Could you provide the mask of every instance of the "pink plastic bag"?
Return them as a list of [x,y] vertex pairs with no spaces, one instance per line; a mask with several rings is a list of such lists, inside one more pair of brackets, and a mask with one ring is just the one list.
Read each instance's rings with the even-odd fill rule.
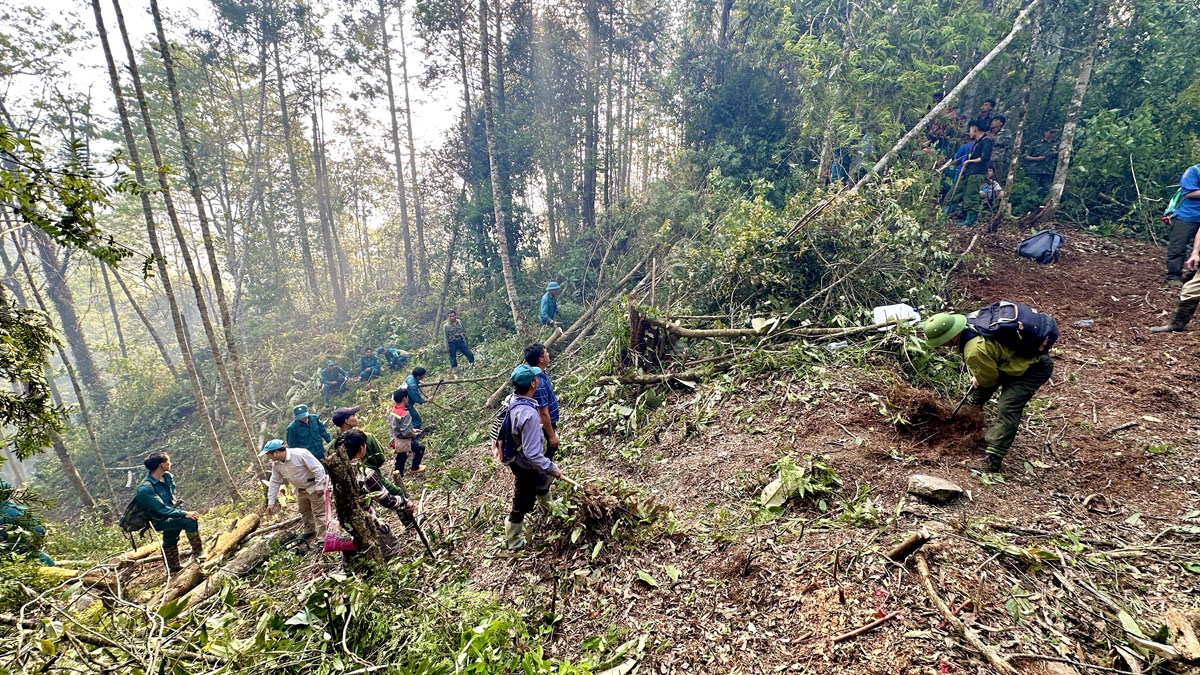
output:
[[331,486],[327,485],[324,498],[325,502],[325,510],[326,530],[323,548],[323,552],[351,552],[356,551],[356,547],[351,536],[338,533],[340,524],[333,515],[330,500]]

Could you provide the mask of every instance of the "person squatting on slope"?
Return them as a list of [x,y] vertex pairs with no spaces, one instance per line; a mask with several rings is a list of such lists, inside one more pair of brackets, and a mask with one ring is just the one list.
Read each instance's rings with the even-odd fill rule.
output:
[[389,427],[392,437],[391,445],[395,452],[395,468],[394,475],[404,477],[409,452],[413,454],[412,472],[418,474],[425,471],[422,461],[426,448],[418,438],[423,430],[414,426],[414,416],[410,403],[408,388],[398,388],[392,395],[394,405],[389,414]]
[[[514,493],[511,510],[504,523],[505,545],[509,551],[515,551],[525,547],[524,518],[535,506],[538,491],[544,484],[548,492],[550,477],[561,479],[563,474],[555,464],[543,453],[543,432],[535,398],[538,385],[539,368],[521,364],[514,369],[510,378],[514,391],[505,401],[513,438],[517,442],[517,451],[509,466],[514,476]],[[502,445],[498,444],[493,448],[497,461],[504,461]]]
[[348,374],[345,370],[337,366],[335,362],[331,360],[326,363],[326,367],[320,371],[320,389],[322,393],[324,404],[327,409],[331,406],[331,400],[333,396],[338,395],[344,392]]
[[328,482],[326,472],[320,461],[304,448],[290,447],[278,438],[267,442],[259,454],[271,460],[272,468],[268,486],[267,503],[267,514],[271,515],[278,511],[278,492],[285,482],[295,487],[297,507],[305,529],[300,539],[306,542],[319,534],[323,535],[325,527],[324,495]]
[[367,347],[364,354],[360,358],[360,383],[366,383],[380,376],[382,370],[382,366],[374,351],[369,347]]
[[202,559],[203,543],[198,531],[198,512],[186,512],[179,507],[179,500],[175,497],[176,486],[170,471],[171,465],[169,456],[162,452],[154,452],[143,461],[148,473],[137,490],[135,497],[138,504],[145,510],[154,529],[162,534],[162,548],[168,573],[174,574],[181,570],[178,547],[180,532],[186,533],[191,549],[192,557]]
[[1025,407],[1041,386],[1049,380],[1053,371],[1053,363],[1047,354],[1027,355],[1011,345],[993,338],[985,338],[968,325],[968,318],[965,314],[935,314],[923,325],[928,346],[934,348],[945,346],[955,348],[961,354],[970,373],[972,389],[967,397],[967,405],[981,409],[999,389],[1000,393],[995,420],[985,434],[987,462],[981,469],[994,473],[1000,471],[1004,460],[1016,436]]
[[466,343],[466,332],[465,327],[458,318],[455,310],[451,309],[447,315],[447,321],[444,327],[447,348],[451,368],[457,369],[457,355],[461,354],[466,357],[470,366],[475,366],[475,356]]

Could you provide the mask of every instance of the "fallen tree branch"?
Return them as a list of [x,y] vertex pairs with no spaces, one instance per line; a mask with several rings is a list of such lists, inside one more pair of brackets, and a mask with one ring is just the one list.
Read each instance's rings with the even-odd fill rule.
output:
[[301,516],[295,516],[267,527],[256,530],[247,536],[247,541],[256,537],[289,527],[301,521]]
[[[63,634],[82,643],[94,646],[119,650],[129,652],[132,648],[95,634],[69,632],[63,629]],[[0,624],[12,626],[27,630],[38,631],[43,628],[42,622],[33,619],[27,619],[20,621],[16,616],[0,612]],[[215,655],[183,650],[176,653],[190,660],[217,664],[223,661]]]
[[898,615],[900,611],[896,610],[859,628],[830,639],[832,643],[837,643],[857,636],[870,631],[885,623]]
[[291,531],[280,531],[270,538],[260,539],[242,550],[230,561],[186,594],[184,611],[188,611],[216,593],[223,585],[226,580],[245,576],[251,572],[269,556],[273,545],[291,535]]
[[1019,653],[1008,656],[1010,660],[1017,659],[1041,660],[1042,661],[1062,663],[1078,667],[1096,670],[1102,672],[1118,673],[1124,675],[1135,675],[1132,671],[1125,670],[1103,666],[1095,665],[1062,657],[1041,655],[1032,653]]
[[651,385],[660,384],[672,381],[680,381],[697,382],[714,373],[721,372],[731,369],[732,364],[719,364],[708,371],[696,370],[673,373],[640,373],[617,376],[605,376],[598,378],[597,384],[606,385],[624,384],[629,385]]
[[886,557],[895,562],[901,562],[905,560],[928,542],[930,538],[930,533],[922,528],[911,534],[889,551],[886,553]]
[[1013,673],[1017,672],[1006,660],[995,653],[971,630],[962,623],[942,600],[935,589],[931,576],[927,555],[922,551],[915,558],[918,571],[927,594],[947,624],[974,650],[986,659],[997,672],[1004,673]]
[[957,258],[946,274],[946,279],[949,279],[953,274],[962,261],[970,252],[974,247],[979,238],[979,233],[977,232],[972,238],[967,246],[964,250]]

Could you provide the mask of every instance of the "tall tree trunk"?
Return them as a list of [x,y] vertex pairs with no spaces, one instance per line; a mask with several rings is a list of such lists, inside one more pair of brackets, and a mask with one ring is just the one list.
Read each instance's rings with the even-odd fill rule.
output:
[[485,129],[488,149],[495,224],[501,240],[497,246],[501,260],[503,277],[516,332],[523,338],[528,334],[519,307],[519,301],[516,290],[509,250],[504,240],[506,230],[505,213],[502,203],[503,192],[500,178],[499,161],[497,150],[495,125],[493,116],[488,51],[488,0],[479,0],[479,27],[481,50],[481,86],[484,105]]
[[119,315],[116,309],[115,300],[108,274],[106,265],[102,261],[100,267],[110,310],[122,358],[128,358],[128,351],[121,325]]
[[596,80],[599,19],[597,5],[597,0],[585,0],[585,12],[587,23],[586,79],[585,94],[585,112],[587,116],[585,127],[582,221],[582,226],[589,232],[595,231],[595,215],[597,180],[598,106],[598,88]]
[[[167,41],[157,0],[150,0],[150,7],[156,32],[160,54],[163,62],[190,192],[196,209],[206,256],[209,262],[212,293],[215,297],[232,375],[226,383],[229,390],[231,406],[251,456],[257,458],[253,464],[260,479],[266,478],[266,472],[258,457],[252,428],[246,406],[248,400],[247,379],[243,369],[226,296],[220,268],[220,259],[217,255],[201,189],[192,143],[183,114],[182,105],[173,61]],[[124,36],[123,20],[118,8],[117,16]],[[211,330],[206,321],[206,332]],[[214,346],[214,353],[220,350]]]
[[1008,150],[1010,154],[1006,176],[996,216],[991,226],[991,231],[995,231],[1002,220],[1011,216],[1011,196],[1015,181],[1015,176],[1022,154],[1024,135],[1028,118],[1028,109],[1036,67],[1035,49],[1037,48],[1041,31],[1041,18],[1043,13],[1040,9],[1032,20],[1030,43],[1023,56],[1022,69],[1024,73],[1017,122],[1012,145]]
[[[212,354],[212,359],[217,371],[219,384],[228,394],[236,423],[242,434],[249,457],[257,457],[252,430],[237,395],[238,390],[230,373],[220,347],[219,340],[212,322],[205,293],[205,280],[197,269],[187,236],[184,231],[176,209],[153,119],[150,112],[142,83],[134,49],[127,30],[119,0],[112,0],[119,29],[129,63],[129,70],[137,102],[144,124],[147,141],[152,154],[163,201],[194,295],[203,330]],[[199,205],[203,224],[207,227],[202,199]],[[209,260],[215,264],[217,260],[214,253]]]
[[1065,187],[1073,150],[1073,145],[1084,100],[1089,85],[1099,41],[1099,29],[1101,22],[1107,15],[1107,3],[1094,9],[1086,50],[1082,59],[1059,142],[1057,163],[1055,172],[1044,207],[1037,217],[1040,222],[1051,222],[1056,216]]
[[399,27],[399,35],[401,44],[402,56],[401,64],[404,92],[406,123],[409,151],[409,166],[415,214],[420,284],[425,287],[428,283],[428,267],[427,252],[425,243],[424,220],[422,198],[417,168],[407,65],[407,50],[404,29],[403,15],[401,13]]
[[169,272],[158,237],[147,185],[120,83],[118,73],[109,43],[99,0],[91,0],[97,27],[108,70],[110,83],[116,103],[130,162],[134,169],[150,244],[152,255],[165,290],[172,319],[197,406],[197,415],[201,418],[205,432],[228,494],[235,502],[240,496],[227,463],[209,413],[208,406],[188,342],[182,314],[173,292]]
[[[108,518],[111,519],[116,502],[116,497],[101,449],[97,440],[85,396],[76,372],[65,350],[59,346],[59,353],[76,396],[79,413],[89,439],[92,450],[96,459],[101,481],[109,501]],[[49,310],[39,291],[31,269],[23,253],[19,259],[32,295],[42,313],[49,317]],[[54,394],[56,398],[60,398],[55,390]]]
[[384,0],[379,0],[379,23],[381,35],[381,47],[383,51],[392,144],[395,166],[401,225],[401,232],[404,248],[405,266],[407,290],[411,291],[414,285],[414,263],[408,219],[406,190],[404,183],[403,161],[399,141],[399,129],[393,83],[390,56],[390,46],[386,27],[387,14]]
[[469,138],[470,133],[469,131],[470,127],[473,123],[473,113],[470,92],[470,82],[468,73],[466,57],[465,38],[462,22],[457,25],[458,35],[458,54],[460,69],[460,77],[463,88],[463,93],[465,120],[463,133],[464,139]]
[[303,189],[300,181],[291,128],[291,120],[289,115],[280,58],[279,44],[277,38],[273,43],[276,82],[280,101],[281,122],[289,168],[289,176],[293,192],[294,205],[298,225],[302,259],[310,291],[315,298],[320,295],[308,234],[304,210]]
[[314,178],[316,182],[319,218],[323,245],[331,288],[335,301],[336,313],[339,318],[345,318],[347,311],[346,298],[339,272],[337,253],[334,249],[334,224],[328,198],[328,183],[324,168],[324,156],[323,143],[320,137],[320,130],[314,101],[312,112]]
[[60,327],[72,354],[79,366],[79,373],[93,404],[100,410],[108,406],[108,393],[88,346],[75,308],[73,295],[67,282],[65,260],[60,264],[58,260],[59,246],[52,241],[48,235],[39,229],[33,229],[32,235],[37,247],[42,269],[46,280],[46,291],[60,318]]
[[113,275],[122,289],[125,296],[137,315],[142,322],[159,352],[167,369],[171,372],[173,379],[178,380],[180,376],[170,357],[164,342],[155,329],[148,316],[134,297],[118,271],[114,269]]
[[[94,509],[98,504],[84,482],[61,436],[57,433],[52,433],[51,438],[52,447],[59,461],[64,474],[85,508]],[[48,366],[45,370],[45,377],[49,386],[52,398],[56,406],[65,407],[62,398],[54,381],[54,377]]]

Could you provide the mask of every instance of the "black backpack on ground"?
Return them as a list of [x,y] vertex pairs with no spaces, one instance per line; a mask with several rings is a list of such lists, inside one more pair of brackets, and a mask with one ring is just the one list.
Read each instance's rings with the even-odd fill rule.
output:
[[536,405],[528,399],[522,398],[514,398],[512,406],[507,399],[494,417],[489,438],[494,442],[500,442],[502,450],[502,464],[509,465],[514,461],[521,448],[521,442],[518,435],[513,430],[510,412],[518,406],[527,406],[536,409]]
[[1002,300],[967,315],[967,324],[970,331],[987,339],[993,340],[1011,347],[1019,354],[1025,356],[1040,356],[1048,353],[1057,340],[1059,333],[1056,321],[1047,314],[1038,312],[1021,303]]
[[1059,234],[1051,230],[1043,230],[1020,242],[1015,249],[1018,256],[1030,258],[1041,264],[1050,264],[1056,262],[1059,256],[1059,250],[1065,242],[1064,238]]

